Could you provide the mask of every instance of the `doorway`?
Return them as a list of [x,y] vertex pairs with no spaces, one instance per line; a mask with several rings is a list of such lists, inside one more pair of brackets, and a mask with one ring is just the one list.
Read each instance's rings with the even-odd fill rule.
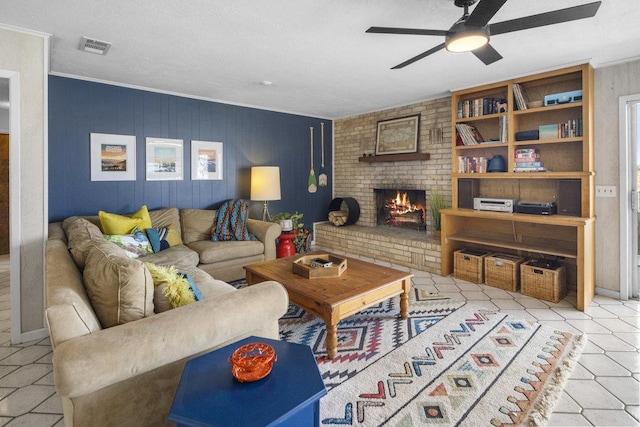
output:
[[638,299],[640,294],[638,281],[640,276],[640,250],[639,246],[640,234],[640,217],[639,210],[640,198],[637,191],[640,186],[640,94],[620,97],[620,228],[620,257],[621,261],[620,278],[620,295],[623,300],[630,298]]

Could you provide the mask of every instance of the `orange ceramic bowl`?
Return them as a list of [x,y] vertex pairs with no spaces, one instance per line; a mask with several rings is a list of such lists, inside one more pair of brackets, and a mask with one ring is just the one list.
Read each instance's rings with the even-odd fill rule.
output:
[[273,364],[278,358],[272,346],[264,343],[249,343],[235,350],[228,361],[231,365],[231,371],[234,378],[241,382],[250,382],[259,380],[265,377],[271,372]]

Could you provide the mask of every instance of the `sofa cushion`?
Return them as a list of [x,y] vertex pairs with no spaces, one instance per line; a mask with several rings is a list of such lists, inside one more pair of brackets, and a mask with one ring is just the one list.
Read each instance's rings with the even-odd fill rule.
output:
[[139,210],[129,215],[122,215],[100,211],[98,213],[102,230],[103,230],[104,234],[113,235],[119,235],[130,234],[137,225],[142,231],[152,226],[151,219],[146,205],[143,205]]
[[67,236],[67,246],[79,270],[85,269],[86,258],[91,248],[97,243],[105,241],[101,230],[94,224],[86,219],[75,216],[64,219],[62,226]]
[[109,327],[141,319],[153,314],[153,280],[150,273],[141,261],[128,258],[121,249],[111,242],[104,241],[96,244],[90,250],[86,258],[86,263],[83,275],[86,289],[93,308],[103,327]]
[[215,279],[209,274],[203,270],[197,267],[190,267],[188,268],[181,268],[181,271],[189,274],[194,280],[201,291],[205,300],[211,299],[215,299],[222,295],[232,292],[236,292],[238,290],[228,283],[221,280]]
[[180,226],[180,214],[178,208],[162,208],[164,209],[151,210],[149,213],[152,223],[152,227],[167,227],[172,224],[175,226],[179,234],[183,233]]
[[200,263],[207,264],[236,259],[240,259],[256,255],[262,255],[264,252],[264,244],[259,241],[215,241],[196,241],[188,244],[187,246],[198,254]]
[[184,245],[176,245],[156,253],[149,254],[139,258],[139,260],[146,262],[151,262],[158,265],[174,265],[181,269],[198,266],[199,260],[199,255],[195,251]]
[[182,230],[182,236],[184,244],[202,240],[210,240],[211,238],[212,225],[217,211],[215,210],[193,209],[182,209],[180,212],[180,219]]

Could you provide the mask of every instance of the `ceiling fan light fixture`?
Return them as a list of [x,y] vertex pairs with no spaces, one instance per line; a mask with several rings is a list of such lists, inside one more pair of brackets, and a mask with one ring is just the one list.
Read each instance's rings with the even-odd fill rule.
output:
[[445,45],[446,50],[450,52],[469,52],[480,48],[486,45],[489,41],[489,31],[485,28],[480,28],[476,29],[468,30],[457,32],[453,32],[446,36]]

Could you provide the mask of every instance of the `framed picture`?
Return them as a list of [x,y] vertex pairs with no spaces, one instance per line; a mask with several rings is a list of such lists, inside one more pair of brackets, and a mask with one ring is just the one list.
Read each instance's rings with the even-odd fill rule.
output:
[[405,153],[413,153],[417,152],[418,148],[419,120],[421,115],[416,115],[384,121],[379,121],[377,125],[376,155],[398,154]]
[[164,180],[183,180],[183,140],[179,139],[171,139],[146,137],[146,178],[149,181]]
[[136,181],[136,137],[128,135],[120,135],[96,133],[90,133],[91,181]]
[[191,180],[223,180],[223,143],[219,142],[212,142],[191,140]]

